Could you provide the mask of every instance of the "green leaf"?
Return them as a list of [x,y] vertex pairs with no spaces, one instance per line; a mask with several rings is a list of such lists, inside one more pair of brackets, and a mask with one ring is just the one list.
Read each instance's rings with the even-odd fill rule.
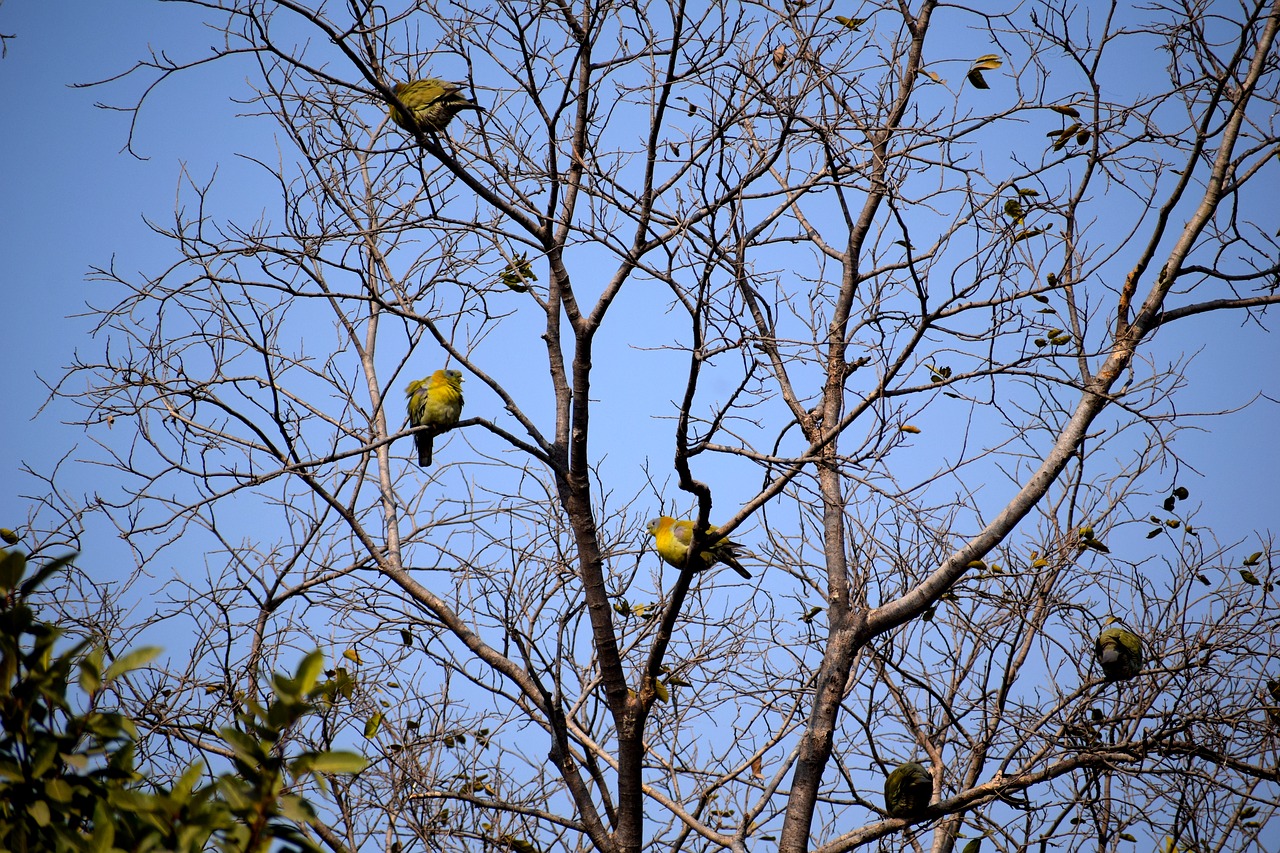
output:
[[48,799],[60,803],[70,803],[74,794],[71,786],[65,779],[57,778],[46,780],[44,785],[45,793]]
[[1239,573],[1243,581],[1247,584],[1254,586],[1260,585],[1260,581],[1252,572],[1247,569],[1239,569]]
[[1078,119],[1080,115],[1079,111],[1074,107],[1067,105],[1049,105],[1048,108],[1056,112],[1074,119]]
[[37,825],[43,828],[49,826],[51,816],[48,804],[43,799],[27,805],[27,811],[30,817],[35,821]]
[[363,756],[355,752],[335,750],[318,754],[312,760],[311,767],[314,772],[329,773],[352,774],[362,772],[368,765],[368,760]]
[[964,847],[961,853],[979,853],[981,846],[981,838],[970,840]]
[[220,730],[221,737],[232,749],[236,756],[250,766],[260,766],[268,757],[267,752],[257,740],[246,734],[227,725]]
[[72,562],[74,555],[66,555],[50,561],[38,569],[35,574],[21,585],[21,594],[26,595],[38,588],[51,576],[61,570]]
[[380,712],[375,712],[366,722],[364,728],[364,737],[369,738],[374,737],[380,728],[384,715]]
[[305,824],[315,819],[314,811],[304,798],[296,795],[282,795],[279,800],[279,805],[283,816],[298,824]]
[[6,595],[16,587],[26,571],[26,557],[19,551],[10,551],[6,549],[0,557],[0,595]]
[[319,678],[324,670],[324,654],[317,649],[307,654],[298,665],[295,679],[299,692],[299,696],[309,695],[315,688]]
[[80,661],[79,685],[86,693],[93,694],[100,690],[103,683],[101,669],[102,650],[96,647]]
[[1243,566],[1250,567],[1258,565],[1259,561],[1263,554],[1260,550],[1259,552],[1255,552],[1245,559]]
[[986,90],[990,88],[988,84],[983,77],[980,70],[976,69],[972,69],[967,73],[966,78],[971,85],[976,89],[982,90]]
[[103,676],[103,681],[109,683],[121,675],[142,667],[160,655],[162,648],[153,646],[147,646],[130,651],[115,660],[108,668]]

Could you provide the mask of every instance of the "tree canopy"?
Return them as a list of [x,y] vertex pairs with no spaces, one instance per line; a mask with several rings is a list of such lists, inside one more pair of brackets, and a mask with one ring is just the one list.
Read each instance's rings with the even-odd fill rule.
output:
[[[1266,681],[1280,677],[1270,534],[1200,524],[1211,497],[1175,440],[1189,426],[1186,337],[1256,332],[1279,295],[1280,2],[1116,4],[783,3],[191,0],[220,35],[213,53],[158,50],[104,90],[144,79],[136,115],[212,62],[232,63],[247,81],[225,150],[253,167],[228,193],[215,178],[188,175],[171,221],[148,220],[173,250],[165,268],[136,275],[98,268],[98,349],[80,352],[56,392],[82,405],[102,479],[92,498],[73,498],[54,475],[31,534],[62,542],[102,514],[137,554],[133,586],[96,592],[113,606],[63,609],[97,631],[178,631],[191,652],[128,675],[141,705],[163,685],[174,695],[147,723],[149,761],[185,762],[204,747],[188,733],[234,717],[269,677],[318,644],[344,656],[342,702],[291,736],[316,751],[357,745],[370,767],[333,783],[336,803],[303,830],[334,849],[551,851],[953,849],[1246,850],[1276,828],[1279,737]],[[442,369],[465,377],[461,417],[406,416],[404,389]],[[664,564],[646,527],[664,515],[693,522],[683,569]],[[271,121],[275,146],[251,147],[236,128]],[[431,467],[418,467],[413,434],[434,435]],[[750,580],[721,564],[731,536]],[[889,774],[914,761],[930,778],[897,776],[890,805]],[[1256,390],[1276,396],[1274,370],[1256,371]]]

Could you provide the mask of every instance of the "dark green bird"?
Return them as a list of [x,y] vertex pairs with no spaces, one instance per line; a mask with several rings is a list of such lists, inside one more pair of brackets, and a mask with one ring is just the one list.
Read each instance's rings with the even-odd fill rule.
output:
[[389,116],[394,123],[411,133],[414,129],[414,123],[424,131],[439,133],[443,131],[451,120],[460,112],[467,109],[479,111],[483,109],[462,94],[461,84],[444,81],[434,78],[395,83],[392,90],[410,111],[411,116],[395,106],[389,107]]
[[1280,681],[1268,679],[1266,683],[1266,693],[1269,698],[1269,702],[1265,706],[1267,715],[1273,725],[1280,727]]
[[933,789],[932,779],[929,773],[921,764],[914,762],[907,762],[901,764],[887,776],[884,789],[885,808],[892,817],[907,818],[915,816],[927,808],[932,797]]
[[1141,672],[1143,661],[1143,653],[1141,640],[1136,634],[1124,628],[1112,627],[1104,630],[1099,634],[1095,642],[1095,655],[1103,671],[1104,677],[1109,681],[1118,681],[1132,678]]

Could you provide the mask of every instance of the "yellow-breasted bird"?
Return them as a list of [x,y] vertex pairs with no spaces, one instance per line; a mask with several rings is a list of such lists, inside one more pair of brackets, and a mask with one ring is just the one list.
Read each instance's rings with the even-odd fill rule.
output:
[[431,465],[433,438],[458,424],[463,404],[463,397],[461,387],[463,376],[460,371],[440,369],[427,378],[411,381],[405,390],[410,427],[428,427],[414,434],[419,466],[424,467]]
[[[647,531],[654,537],[656,551],[663,560],[674,567],[683,569],[686,564],[693,536],[694,523],[689,520],[676,520],[666,515],[648,522]],[[738,561],[737,549],[741,546],[725,537],[716,538],[717,528],[709,525],[707,533],[710,545],[700,554],[707,568],[716,562],[725,563],[745,579],[750,579],[751,575]]]
[[410,111],[412,118],[396,106],[389,107],[389,116],[394,123],[406,130],[413,132],[413,120],[425,131],[440,133],[459,112],[469,109],[479,111],[484,109],[462,94],[461,84],[444,81],[434,78],[395,83],[391,89]]

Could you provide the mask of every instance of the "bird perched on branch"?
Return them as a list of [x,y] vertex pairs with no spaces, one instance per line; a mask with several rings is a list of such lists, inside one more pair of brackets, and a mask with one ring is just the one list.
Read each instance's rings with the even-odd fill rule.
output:
[[[693,536],[694,523],[689,520],[676,520],[668,516],[662,516],[647,523],[647,530],[655,539],[656,551],[663,560],[674,567],[683,569],[686,565]],[[708,546],[701,553],[701,558],[708,568],[714,563],[719,562],[729,566],[746,580],[752,576],[738,561],[737,549],[741,546],[725,537],[716,537],[717,527],[709,526],[707,530]]]
[[1275,726],[1280,727],[1280,681],[1269,679],[1266,682],[1264,700],[1265,702],[1269,697],[1269,703],[1264,706],[1268,717]]
[[434,372],[429,378],[411,381],[405,390],[410,427],[428,427],[413,434],[418,453],[418,463],[422,468],[431,465],[433,438],[457,425],[463,405],[461,386],[463,375],[460,371],[440,369]]
[[425,131],[440,133],[459,112],[469,109],[479,111],[484,109],[462,94],[461,85],[433,78],[395,83],[392,90],[410,111],[411,117],[394,105],[389,108],[389,116],[394,123],[411,133],[414,129],[414,122]]
[[1099,634],[1095,642],[1095,654],[1107,681],[1116,681],[1129,679],[1137,675],[1141,670],[1143,662],[1142,644],[1140,638],[1132,632],[1120,627],[1112,627],[1104,630]]
[[884,792],[886,809],[892,817],[912,817],[927,808],[932,797],[933,789],[932,778],[926,769],[918,762],[904,762],[886,777]]

